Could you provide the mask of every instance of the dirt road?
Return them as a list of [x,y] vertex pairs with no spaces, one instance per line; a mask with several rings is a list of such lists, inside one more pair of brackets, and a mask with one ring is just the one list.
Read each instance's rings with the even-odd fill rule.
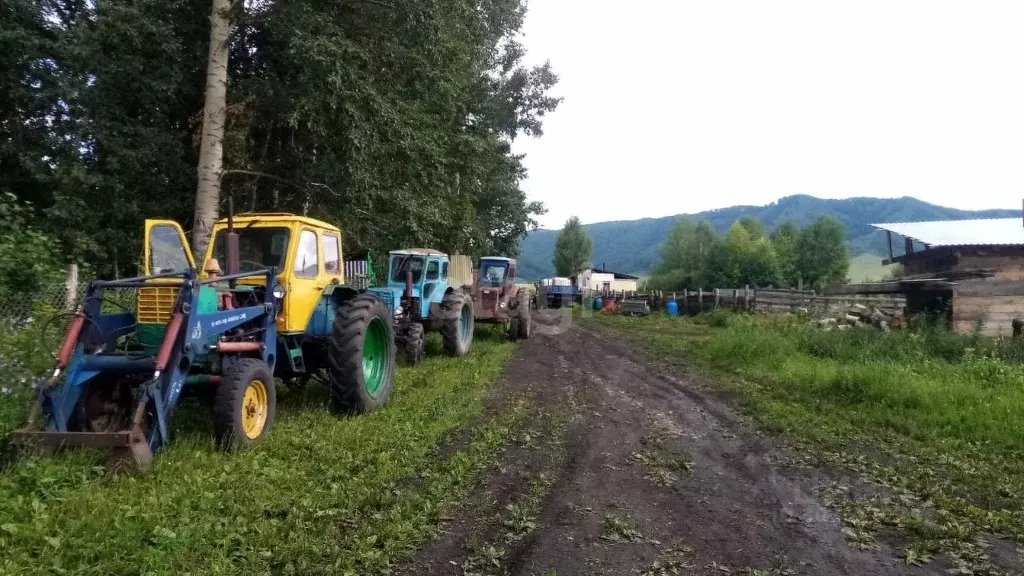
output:
[[942,573],[942,566],[908,567],[890,547],[856,550],[846,543],[838,519],[814,494],[826,475],[781,465],[773,441],[756,434],[718,393],[704,389],[694,378],[649,363],[637,349],[584,323],[576,322],[568,332],[555,334],[547,315],[531,339],[520,346],[495,390],[490,410],[498,410],[521,397],[529,398],[533,411],[515,444],[506,449],[477,492],[401,574],[511,574],[515,575],[638,574],[786,574],[857,575]]

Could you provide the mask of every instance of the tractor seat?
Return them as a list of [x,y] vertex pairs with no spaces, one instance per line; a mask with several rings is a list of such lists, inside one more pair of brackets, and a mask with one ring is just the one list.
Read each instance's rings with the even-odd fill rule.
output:
[[210,258],[206,263],[204,268],[204,272],[211,277],[218,276],[222,274],[222,270],[217,259],[215,258]]

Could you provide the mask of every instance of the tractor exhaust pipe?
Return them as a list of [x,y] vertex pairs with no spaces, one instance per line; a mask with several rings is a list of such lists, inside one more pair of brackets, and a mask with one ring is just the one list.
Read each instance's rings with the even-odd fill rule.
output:
[[412,296],[413,292],[413,274],[411,270],[406,270],[405,277],[405,289],[404,298],[411,301]]
[[[229,195],[228,200],[228,226],[225,238],[225,248],[227,275],[234,275],[240,273],[240,260],[239,237],[234,227],[233,216],[234,216],[233,201],[233,195]],[[229,281],[229,286],[234,287],[237,281],[234,278]]]

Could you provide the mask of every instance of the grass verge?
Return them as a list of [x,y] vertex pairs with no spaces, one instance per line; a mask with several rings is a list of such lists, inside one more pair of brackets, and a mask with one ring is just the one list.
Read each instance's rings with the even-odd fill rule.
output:
[[759,423],[786,434],[809,454],[813,463],[845,468],[870,478],[887,489],[858,497],[850,486],[826,485],[823,496],[840,511],[846,525],[844,532],[854,545],[872,546],[876,535],[897,533],[905,541],[904,560],[917,565],[943,553],[961,573],[999,573],[989,560],[999,555],[989,536],[1024,542],[1024,425],[1024,352],[1019,343],[959,336],[935,329],[887,334],[867,330],[823,331],[805,321],[712,314],[694,319],[671,319],[659,316],[641,319],[596,315],[588,321],[646,344],[656,355],[672,364],[696,364],[712,371],[721,386],[740,392],[746,406]]
[[7,574],[264,574],[381,574],[434,530],[448,507],[462,496],[504,441],[521,412],[513,409],[474,427],[465,446],[441,459],[430,456],[441,438],[480,412],[485,389],[498,377],[515,346],[493,340],[477,340],[469,356],[456,359],[435,356],[416,369],[399,369],[393,400],[381,411],[352,418],[333,418],[326,409],[326,394],[319,388],[281,395],[274,429],[255,451],[232,454],[216,452],[203,417],[184,413],[206,409],[198,404],[180,406],[177,440],[158,455],[154,472],[140,478],[103,475],[96,453],[76,451],[50,459],[26,459],[0,472],[0,573]]

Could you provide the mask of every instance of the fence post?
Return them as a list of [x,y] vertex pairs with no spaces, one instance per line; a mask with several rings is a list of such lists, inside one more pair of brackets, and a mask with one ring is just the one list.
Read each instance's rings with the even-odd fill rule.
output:
[[739,290],[737,289],[733,289],[733,300],[732,304],[734,309],[736,309],[740,308],[740,301],[738,296],[739,292]]
[[78,265],[73,263],[68,266],[67,275],[65,286],[65,299],[63,308],[67,312],[74,312],[77,299],[78,287]]
[[750,303],[750,289],[749,285],[746,285],[744,291],[744,306],[747,310],[751,308]]
[[683,313],[688,316],[688,290],[684,288],[682,295],[683,307]]
[[713,308],[718,309],[720,305],[720,289],[715,287],[714,292],[714,304]]
[[698,287],[698,305],[699,309],[698,312],[701,313],[703,312],[703,291],[702,287]]

